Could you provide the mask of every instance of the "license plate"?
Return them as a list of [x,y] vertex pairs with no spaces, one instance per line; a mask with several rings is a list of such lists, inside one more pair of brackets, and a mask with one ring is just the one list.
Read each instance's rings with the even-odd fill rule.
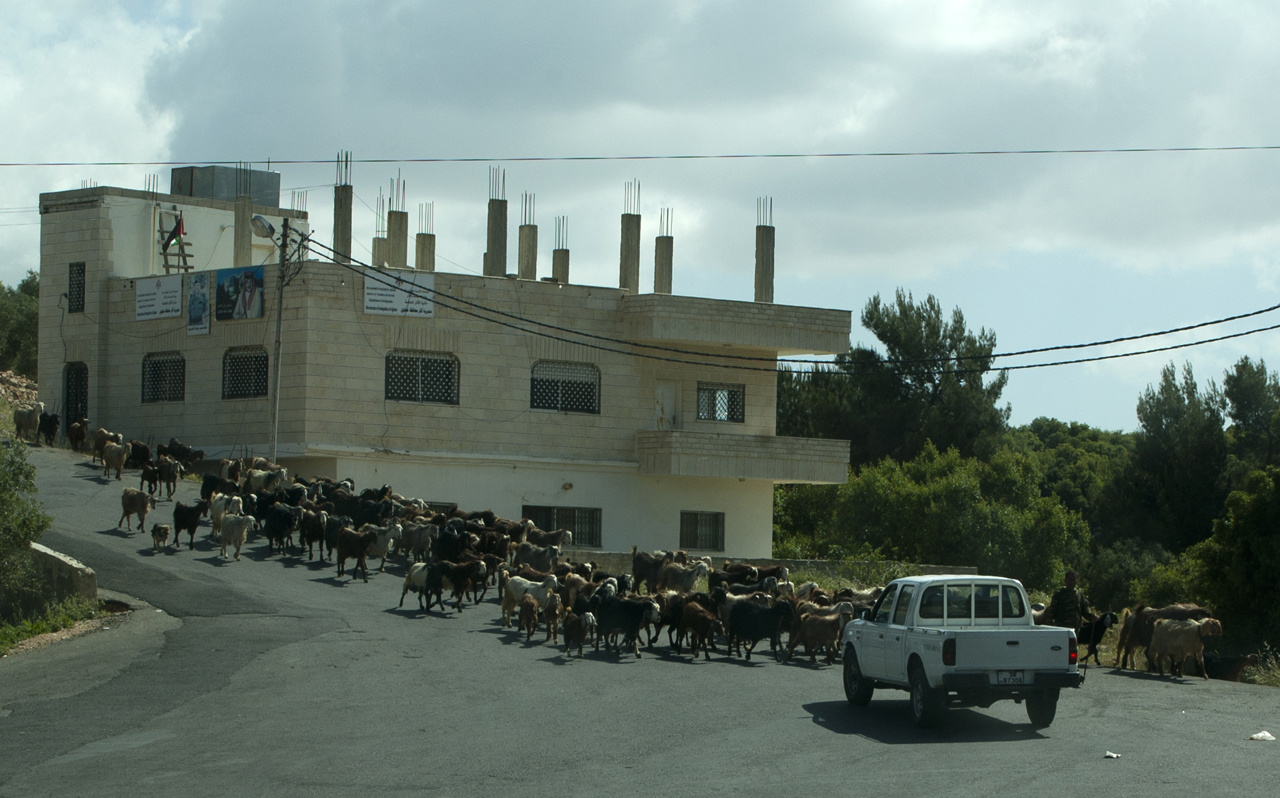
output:
[[1025,672],[1021,670],[1008,671],[1008,670],[997,671],[997,683],[1001,685],[1020,685],[1025,683]]

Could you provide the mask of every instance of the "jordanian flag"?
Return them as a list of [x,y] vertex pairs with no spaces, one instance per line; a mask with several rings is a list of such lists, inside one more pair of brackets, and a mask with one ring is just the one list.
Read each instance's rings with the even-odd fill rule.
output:
[[174,227],[167,235],[162,247],[162,253],[167,252],[171,245],[176,244],[181,245],[182,239],[185,232],[182,218],[180,215]]

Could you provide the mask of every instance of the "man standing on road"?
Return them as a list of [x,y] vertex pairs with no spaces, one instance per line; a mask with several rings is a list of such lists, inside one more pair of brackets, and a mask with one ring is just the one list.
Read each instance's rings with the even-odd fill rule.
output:
[[1054,592],[1045,613],[1045,622],[1052,625],[1074,629],[1078,635],[1085,620],[1093,621],[1095,616],[1089,611],[1088,603],[1080,590],[1076,587],[1078,576],[1074,570],[1070,570],[1066,573],[1063,587]]

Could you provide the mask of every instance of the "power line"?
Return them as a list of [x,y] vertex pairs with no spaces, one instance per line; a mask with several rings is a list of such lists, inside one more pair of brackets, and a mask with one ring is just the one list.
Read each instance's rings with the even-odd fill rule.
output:
[[[1239,152],[1280,151],[1280,145],[1230,145],[1226,146],[1139,147],[1094,148],[880,151],[819,152],[809,153],[714,153],[599,155],[380,158],[351,159],[349,163],[374,164],[477,163],[579,162],[586,161],[742,160],[800,159],[811,158],[885,158],[1066,155]],[[193,164],[239,166],[245,163],[263,163],[286,165],[332,165],[334,158],[312,159],[293,159],[271,158],[255,161],[233,160],[133,161],[78,161],[0,162],[0,167],[168,167],[189,166]]]

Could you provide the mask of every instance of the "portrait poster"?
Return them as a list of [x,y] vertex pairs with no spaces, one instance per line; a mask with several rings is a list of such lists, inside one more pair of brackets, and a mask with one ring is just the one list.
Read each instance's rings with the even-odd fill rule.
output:
[[261,318],[263,314],[264,266],[252,266],[239,268],[218,270],[216,282],[215,319],[220,321]]
[[430,318],[434,312],[432,297],[434,286],[434,273],[428,272],[379,270],[368,272],[364,278],[364,312],[368,314],[397,315]]
[[175,275],[140,278],[135,282],[135,318],[140,321],[159,318],[180,316],[182,312],[182,275]]
[[187,334],[192,335],[208,334],[210,329],[211,306],[210,301],[210,272],[205,272],[188,274],[187,279]]

